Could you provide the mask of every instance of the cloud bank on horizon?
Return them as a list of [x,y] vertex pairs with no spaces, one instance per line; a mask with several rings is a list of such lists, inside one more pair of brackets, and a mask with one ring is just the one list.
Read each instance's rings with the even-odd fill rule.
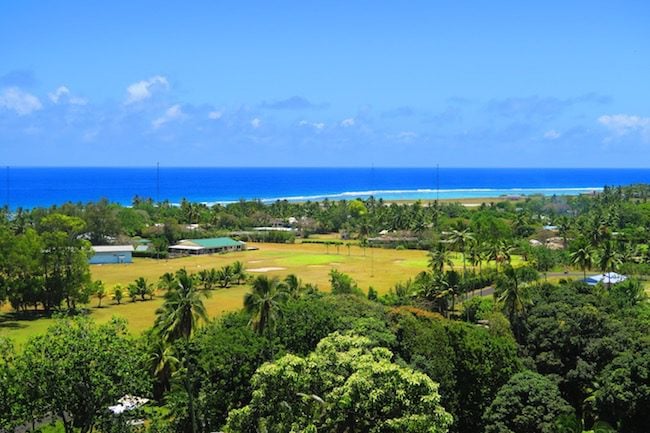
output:
[[[127,5],[117,4],[98,19],[93,5],[73,2],[55,6],[30,2],[0,5],[0,125],[0,165],[132,166],[159,163],[170,166],[480,166],[637,167],[650,165],[650,112],[648,108],[650,60],[650,31],[644,23],[650,8],[642,3],[585,7],[550,2],[543,9],[517,4],[500,11],[496,6],[467,15],[467,6],[441,7],[415,1],[409,9],[382,3],[349,6],[336,2],[304,9],[288,4],[247,3],[225,9],[210,2],[170,6],[142,1],[134,9],[157,6],[157,16],[146,23],[125,15]],[[63,29],[55,18],[73,13],[81,19]],[[37,36],[28,35],[28,28],[37,29]],[[583,21],[571,21],[579,14]]]

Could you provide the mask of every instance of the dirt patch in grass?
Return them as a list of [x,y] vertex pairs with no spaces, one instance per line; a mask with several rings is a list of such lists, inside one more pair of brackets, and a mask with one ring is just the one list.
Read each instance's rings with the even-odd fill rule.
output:
[[249,272],[262,273],[274,271],[277,271],[286,270],[286,268],[280,267],[262,267],[258,268],[248,269]]

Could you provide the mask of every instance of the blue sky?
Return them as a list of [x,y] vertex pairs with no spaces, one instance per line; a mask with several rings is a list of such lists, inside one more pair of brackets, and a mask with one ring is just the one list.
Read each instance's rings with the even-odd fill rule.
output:
[[456,1],[188,2],[134,1],[86,2],[28,1],[0,3],[0,166],[143,166],[158,163],[169,166],[378,166],[553,167],[645,167],[650,163],[650,3],[646,1],[558,1],[530,2]]

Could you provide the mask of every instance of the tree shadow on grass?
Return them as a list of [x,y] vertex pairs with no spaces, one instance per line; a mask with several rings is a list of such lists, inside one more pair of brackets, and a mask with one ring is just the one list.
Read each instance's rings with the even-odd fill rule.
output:
[[11,329],[19,329],[27,327],[26,323],[44,318],[49,318],[52,316],[52,312],[47,312],[39,310],[40,311],[14,312],[0,313],[0,328]]

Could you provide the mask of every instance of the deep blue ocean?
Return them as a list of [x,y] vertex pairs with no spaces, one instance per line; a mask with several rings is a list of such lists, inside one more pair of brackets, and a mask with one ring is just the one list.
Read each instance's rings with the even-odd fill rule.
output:
[[9,204],[10,208],[44,206],[68,202],[87,202],[105,198],[128,206],[135,195],[178,203],[182,199],[210,203],[220,202],[224,203],[245,199],[260,199],[266,201],[281,199],[296,200],[347,199],[372,195],[389,199],[492,197],[503,195],[539,194],[549,195],[575,194],[599,190],[606,185],[625,185],[635,183],[650,183],[650,169],[556,169],[432,168],[161,168],[11,168],[0,171],[0,195],[3,204]]

